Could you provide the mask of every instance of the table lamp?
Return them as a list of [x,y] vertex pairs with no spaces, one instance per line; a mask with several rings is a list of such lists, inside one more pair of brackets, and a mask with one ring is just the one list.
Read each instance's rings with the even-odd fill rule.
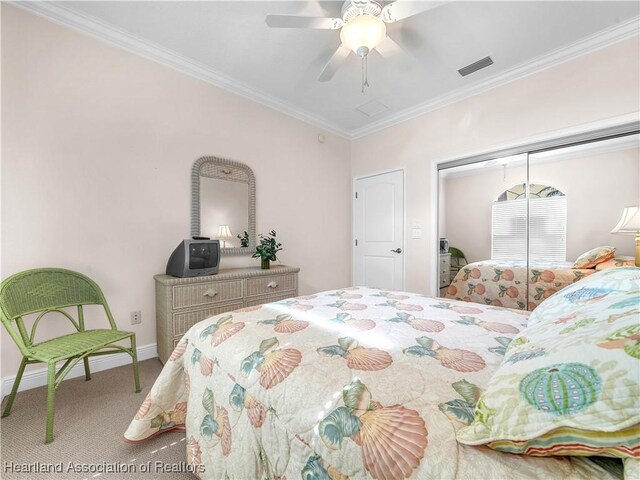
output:
[[620,221],[618,223],[611,232],[617,234],[635,235],[635,265],[640,267],[640,206],[631,206],[624,208]]
[[220,225],[218,230],[217,237],[222,243],[222,248],[226,248],[226,241],[232,238],[233,238],[232,233],[229,226],[227,225]]

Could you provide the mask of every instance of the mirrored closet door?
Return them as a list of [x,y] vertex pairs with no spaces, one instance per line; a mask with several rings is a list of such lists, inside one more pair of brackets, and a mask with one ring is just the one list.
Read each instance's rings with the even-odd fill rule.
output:
[[638,133],[500,157],[486,156],[479,161],[456,161],[439,169],[439,275],[440,297],[531,311],[553,293],[601,269],[634,263],[634,237],[612,232],[627,209],[640,204],[640,136]]
[[530,311],[558,290],[600,270],[617,266],[634,265],[634,236],[613,231],[627,207],[637,207],[640,202],[640,136],[636,134],[585,143],[533,153],[529,154],[529,305]]
[[[514,269],[519,269],[526,273],[527,247],[526,197],[524,192],[527,176],[527,154],[495,158],[480,162],[449,168],[440,172],[440,201],[441,272],[440,276],[441,296],[472,302],[499,306],[508,305],[518,305],[523,309],[526,296],[526,282],[515,276]],[[441,268],[449,263],[451,268]]]

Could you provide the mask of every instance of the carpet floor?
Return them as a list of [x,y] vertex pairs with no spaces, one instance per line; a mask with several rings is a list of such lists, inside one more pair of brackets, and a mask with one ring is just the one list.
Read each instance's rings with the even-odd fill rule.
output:
[[[92,374],[92,379],[87,382],[83,377],[65,380],[57,391],[54,427],[54,441],[46,446],[44,442],[46,411],[46,386],[18,393],[10,416],[0,421],[0,478],[5,479],[167,479],[194,479],[193,475],[185,470],[186,447],[183,432],[168,432],[140,444],[132,445],[124,442],[123,434],[162,369],[162,365],[157,358],[140,362],[141,393],[135,394],[131,365]],[[26,465],[31,471],[22,474],[16,471]],[[111,473],[103,471],[111,465]],[[53,468],[53,472],[42,469]]]

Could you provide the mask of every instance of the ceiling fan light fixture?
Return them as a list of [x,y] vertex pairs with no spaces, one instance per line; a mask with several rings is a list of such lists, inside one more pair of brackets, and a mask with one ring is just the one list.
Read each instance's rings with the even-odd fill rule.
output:
[[348,48],[361,57],[365,56],[386,38],[386,24],[378,17],[366,14],[362,14],[350,19],[341,29],[340,36],[342,43]]

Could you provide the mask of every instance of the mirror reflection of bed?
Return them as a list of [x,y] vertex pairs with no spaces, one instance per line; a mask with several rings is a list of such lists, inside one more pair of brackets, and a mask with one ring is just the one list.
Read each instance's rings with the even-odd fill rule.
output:
[[[555,292],[603,268],[634,263],[634,237],[610,232],[619,221],[625,207],[638,205],[640,197],[640,140],[637,134],[549,150],[493,159],[441,169],[439,175],[440,297],[526,310],[532,310]],[[599,250],[598,264],[575,263],[586,251],[606,246],[612,249]],[[448,251],[441,247],[448,243]]]

